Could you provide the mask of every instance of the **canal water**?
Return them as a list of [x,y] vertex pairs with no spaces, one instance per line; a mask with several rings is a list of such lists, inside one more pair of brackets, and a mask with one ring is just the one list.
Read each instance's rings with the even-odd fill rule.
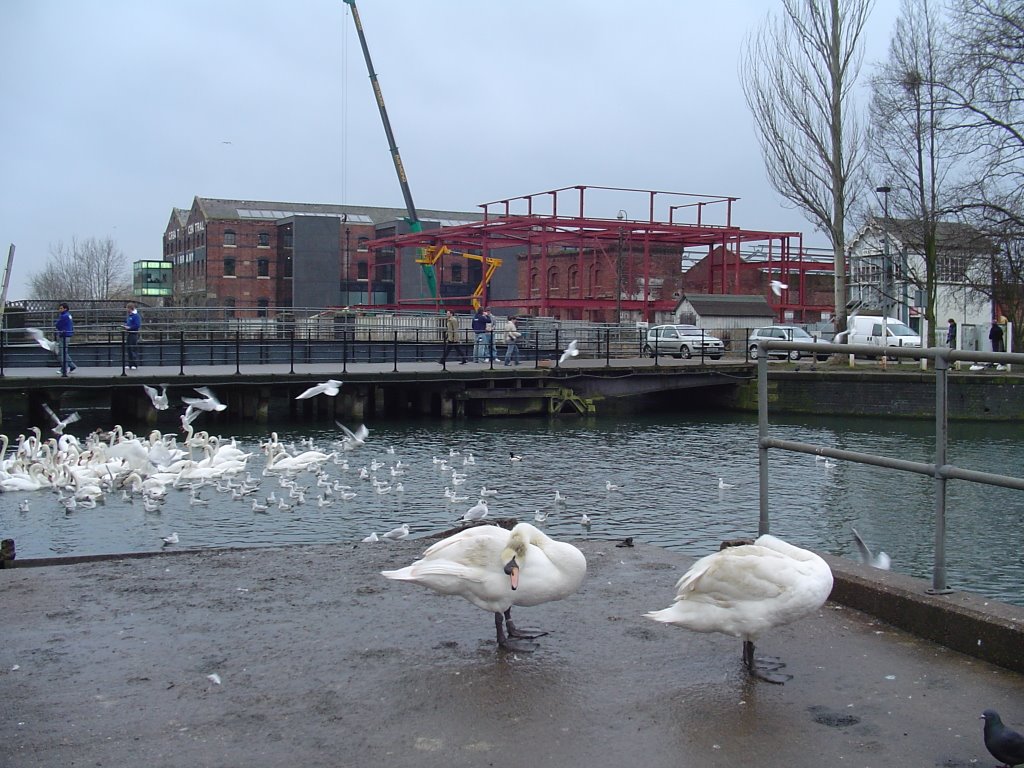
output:
[[[488,499],[490,516],[534,520],[537,510],[548,516],[541,526],[556,537],[628,538],[699,556],[714,550],[722,539],[757,535],[758,517],[757,424],[753,415],[683,412],[613,418],[607,417],[454,421],[371,422],[366,445],[352,452],[340,451],[341,432],[335,425],[304,422],[258,428],[242,424],[218,424],[215,431],[253,453],[247,467],[261,489],[239,501],[210,485],[198,490],[199,503],[191,503],[189,490],[171,490],[157,512],[146,512],[139,496],[129,501],[112,492],[98,507],[67,512],[52,491],[9,492],[0,497],[0,536],[15,539],[19,559],[160,550],[163,536],[178,533],[178,549],[360,541],[405,523],[415,538],[450,528],[479,499],[482,488],[498,491]],[[772,532],[797,544],[837,555],[856,557],[851,528],[856,528],[871,547],[889,553],[895,571],[931,580],[934,551],[934,492],[929,478],[841,461],[832,466],[806,455],[771,451],[769,491]],[[950,586],[1024,606],[1024,496],[1015,491],[952,481],[947,486],[947,580]],[[772,437],[923,462],[933,460],[934,436],[931,422],[826,417],[773,419]],[[1018,425],[951,424],[949,462],[971,469],[1020,475],[1024,461]],[[295,475],[306,501],[297,504],[275,475],[262,475],[266,462],[259,446],[273,431],[292,454],[307,450],[339,451],[338,462],[325,463],[320,483],[349,485],[357,496],[345,502],[335,490],[321,507],[316,498],[325,491],[311,471]],[[263,503],[271,493],[292,503],[291,509],[252,510],[253,497]],[[379,494],[371,479],[359,479],[361,467],[392,490]],[[447,466],[465,474],[465,482],[456,485]],[[73,432],[84,434],[93,426],[87,417]],[[445,494],[445,488],[466,499],[453,502]],[[27,498],[29,511],[18,509]]]

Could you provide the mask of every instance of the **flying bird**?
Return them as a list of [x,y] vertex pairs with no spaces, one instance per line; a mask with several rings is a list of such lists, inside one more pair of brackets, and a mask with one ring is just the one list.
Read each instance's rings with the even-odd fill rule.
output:
[[169,401],[167,393],[167,384],[160,384],[161,390],[159,393],[156,388],[146,385],[142,385],[153,406],[157,410],[167,410],[169,407]]
[[1024,763],[1024,736],[1006,726],[1002,721],[1000,715],[994,710],[988,709],[983,712],[981,718],[985,721],[983,729],[985,746],[992,756],[1006,766],[1016,766]]
[[327,381],[316,385],[307,389],[294,398],[298,400],[308,399],[316,396],[322,394],[333,397],[337,395],[342,385],[342,381],[332,380]]
[[576,357],[579,355],[578,340],[572,340],[559,359],[559,365],[564,364],[569,358]]
[[354,432],[350,430],[338,421],[336,421],[336,425],[345,433],[342,444],[344,450],[350,451],[364,445],[370,431],[364,425],[360,425]]
[[500,647],[521,652],[534,651],[538,645],[530,641],[547,633],[527,632],[516,628],[511,617],[511,606],[532,606],[567,597],[577,591],[585,576],[587,563],[584,556],[575,546],[554,540],[529,523],[519,523],[511,530],[489,525],[468,528],[430,546],[420,559],[405,568],[381,572],[386,578],[420,584],[442,594],[460,596],[482,609],[493,613],[497,642]]
[[63,435],[64,430],[67,426],[80,420],[80,416],[77,412],[73,412],[64,419],[60,419],[54,411],[44,402],[42,406],[44,410],[49,416],[53,422],[52,431],[58,435]]
[[751,675],[768,682],[782,684],[792,676],[775,673],[784,665],[776,660],[769,666],[759,666],[754,654],[754,641],[766,630],[787,624],[815,612],[822,606],[832,590],[833,576],[827,563],[815,553],[794,546],[767,533],[751,543],[728,546],[697,561],[677,582],[675,602],[668,608],[643,614],[647,618],[699,632],[715,632],[743,638],[743,663]]
[[891,566],[891,559],[889,555],[884,552],[880,552],[875,556],[856,530],[851,528],[853,533],[858,551],[860,562],[869,566],[883,570],[889,570]]
[[775,296],[781,296],[783,290],[788,289],[788,284],[784,283],[776,279],[770,280],[770,285],[771,289]]
[[189,406],[201,411],[211,412],[216,411],[224,411],[227,407],[225,404],[221,403],[211,389],[207,387],[195,387],[195,391],[204,397],[200,398],[182,398],[182,402]]
[[58,350],[57,343],[48,339],[39,328],[31,327],[26,327],[24,330],[39,346],[48,351],[56,354]]

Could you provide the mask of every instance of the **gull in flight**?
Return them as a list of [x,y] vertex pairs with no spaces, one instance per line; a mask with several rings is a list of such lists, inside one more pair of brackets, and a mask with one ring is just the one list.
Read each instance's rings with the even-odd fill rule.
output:
[[572,340],[559,359],[559,363],[560,365],[566,362],[570,358],[579,356],[578,340]]
[[195,391],[204,397],[200,398],[182,398],[182,402],[198,410],[208,412],[225,410],[227,406],[220,401],[209,387],[196,387]]
[[167,393],[167,384],[158,385],[162,388],[159,393],[156,388],[143,384],[143,388],[150,400],[153,406],[157,410],[167,410],[169,407],[169,401]]
[[891,566],[891,559],[889,555],[884,552],[880,552],[875,556],[856,530],[851,528],[854,536],[861,563],[866,564],[872,567],[883,570],[889,570]]
[[297,400],[309,399],[320,394],[324,394],[332,397],[337,395],[342,385],[342,381],[332,380],[329,379],[325,382],[321,383],[309,388],[294,398]]
[[770,280],[770,286],[773,293],[777,296],[781,296],[783,290],[788,289],[788,284],[784,283],[776,279]]
[[72,413],[62,420],[57,415],[45,402],[41,404],[45,411],[50,417],[54,424],[52,431],[58,435],[63,435],[65,428],[72,423],[79,421],[81,417],[76,411]]
[[343,440],[343,446],[344,450],[350,451],[364,445],[370,431],[364,425],[360,425],[354,432],[350,430],[338,421],[336,421],[336,425],[346,434]]
[[48,339],[39,328],[31,327],[26,327],[25,330],[28,335],[41,347],[55,354],[57,353],[57,343]]

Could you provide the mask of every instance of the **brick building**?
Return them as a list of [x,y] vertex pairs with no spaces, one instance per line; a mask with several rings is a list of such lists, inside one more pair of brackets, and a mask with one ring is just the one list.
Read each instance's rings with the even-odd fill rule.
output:
[[[196,197],[190,209],[173,208],[163,236],[163,259],[172,263],[173,304],[179,306],[221,306],[241,317],[265,316],[283,308],[394,304],[402,271],[393,251],[372,253],[365,244],[376,238],[409,232],[404,209],[377,207],[234,200]],[[424,230],[479,221],[480,213],[426,210],[419,212]],[[445,291],[473,280],[471,270],[456,262],[442,266],[441,283]],[[416,280],[418,270],[407,269],[405,279]]]

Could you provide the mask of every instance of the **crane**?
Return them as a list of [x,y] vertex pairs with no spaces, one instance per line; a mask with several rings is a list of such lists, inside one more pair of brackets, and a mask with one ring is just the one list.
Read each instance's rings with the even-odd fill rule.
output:
[[[412,232],[422,232],[422,226],[417,213],[408,181],[387,113],[382,93],[370,54],[356,5],[355,0],[343,0],[350,7],[381,118],[406,206],[408,223]],[[425,278],[432,297],[436,300],[438,295],[436,276],[433,264],[424,263],[417,259],[423,269]]]

